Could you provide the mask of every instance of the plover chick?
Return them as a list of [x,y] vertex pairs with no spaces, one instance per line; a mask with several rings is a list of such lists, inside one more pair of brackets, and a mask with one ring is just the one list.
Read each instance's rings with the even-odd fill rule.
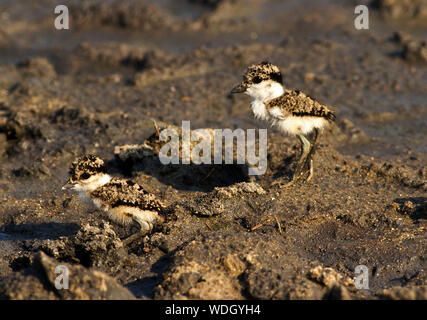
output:
[[[243,93],[248,94],[251,98],[251,108],[256,118],[268,121],[271,126],[277,127],[284,133],[295,136],[301,141],[301,155],[291,181],[288,185],[291,185],[303,176],[308,172],[307,182],[313,177],[313,158],[315,147],[322,129],[330,122],[335,121],[335,116],[333,112],[323,105],[301,92],[285,89],[282,82],[282,75],[278,67],[268,62],[261,62],[263,63],[249,66],[243,77],[243,81],[239,85],[232,89],[231,93]],[[311,143],[307,137],[313,133],[313,139]],[[282,184],[280,179],[271,185]]]
[[108,174],[103,160],[96,156],[92,155],[85,155],[73,162],[69,171],[70,176],[68,183],[61,189],[71,189],[77,192],[84,201],[91,203],[97,208],[107,213],[108,217],[113,221],[123,225],[128,225],[135,221],[140,227],[140,231],[123,240],[126,245],[141,236],[150,233],[155,225],[164,221],[164,205],[152,194],[143,189],[141,186],[131,181],[112,177]]

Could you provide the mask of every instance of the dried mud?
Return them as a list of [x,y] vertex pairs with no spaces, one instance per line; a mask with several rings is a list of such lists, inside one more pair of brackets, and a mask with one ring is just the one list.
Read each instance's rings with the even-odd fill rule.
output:
[[[77,1],[70,4],[71,30],[54,30],[52,13],[57,1],[38,1],[0,2],[0,75],[0,299],[281,299],[427,299],[426,226],[427,217],[426,186],[427,82],[425,8],[422,1],[370,1],[370,30],[354,29],[354,1],[266,1],[173,1]],[[152,121],[180,127],[182,120],[191,120],[191,128],[266,128],[266,124],[253,119],[246,96],[229,95],[230,89],[238,83],[247,65],[267,59],[281,67],[287,87],[303,90],[336,112],[338,121],[323,134],[315,160],[315,176],[311,182],[286,188],[268,187],[276,178],[290,179],[299,150],[297,140],[268,128],[268,166],[266,174],[249,179],[245,165],[161,165],[157,155],[159,147]],[[120,239],[136,230],[136,226],[122,227],[106,220],[102,213],[82,203],[77,196],[60,190],[66,180],[69,165],[76,157],[89,152],[104,158],[112,175],[130,178],[157,195],[171,208],[167,220],[151,234],[125,248]],[[60,264],[68,266],[72,274],[69,290],[56,290],[54,268]],[[357,290],[353,281],[356,265],[366,265],[369,270],[369,290]]]

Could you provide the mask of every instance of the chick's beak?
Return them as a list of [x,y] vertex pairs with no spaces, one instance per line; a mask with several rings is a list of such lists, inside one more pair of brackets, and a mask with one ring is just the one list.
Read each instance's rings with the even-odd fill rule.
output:
[[66,190],[73,189],[75,185],[75,183],[73,183],[69,181],[69,182],[66,183],[62,188],[62,190]]
[[240,84],[233,88],[231,91],[232,94],[237,93],[242,93],[246,91],[247,87],[242,83],[240,83]]

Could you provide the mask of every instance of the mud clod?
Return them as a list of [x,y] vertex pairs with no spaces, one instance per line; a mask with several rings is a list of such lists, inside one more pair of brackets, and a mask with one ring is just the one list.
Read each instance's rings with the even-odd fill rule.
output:
[[420,287],[403,288],[399,287],[384,290],[378,294],[381,299],[392,300],[426,300],[427,298],[427,287],[425,286],[418,286]]
[[351,286],[355,284],[352,279],[344,277],[331,268],[325,268],[321,266],[318,266],[309,270],[308,274],[308,278],[313,280],[325,286],[330,289],[340,284],[347,286]]
[[111,274],[119,270],[127,256],[126,252],[121,241],[117,236],[112,227],[107,222],[101,222],[98,227],[87,224],[80,229],[75,236],[69,239],[49,240],[42,244],[41,249],[48,254],[61,261],[77,262],[88,268],[95,268]]
[[32,76],[41,77],[56,78],[56,72],[54,67],[46,58],[42,57],[37,57],[35,58],[31,58],[18,63],[18,69],[22,71],[25,75]]
[[[27,269],[25,273],[18,273],[11,277],[0,281],[0,295],[2,298],[15,299],[70,299],[85,300],[114,299],[134,299],[135,297],[126,289],[118,284],[114,279],[99,271],[91,271],[81,266],[77,265],[64,264],[49,257],[42,252],[37,252],[32,258],[32,262],[31,267]],[[60,290],[56,289],[56,284],[58,275],[55,271],[59,265],[67,268],[69,279],[67,289]],[[61,282],[62,286],[65,283]]]
[[229,187],[216,188],[209,194],[200,196],[191,204],[183,204],[193,212],[194,214],[202,216],[211,216],[224,214],[227,210],[232,211],[234,210],[229,206],[235,206],[236,202],[236,198],[242,198],[243,193],[244,194],[264,195],[266,192],[260,185],[253,183],[242,182]]
[[427,61],[427,42],[424,40],[410,40],[404,44],[403,51],[403,57],[410,62],[419,62],[426,63]]
[[418,19],[422,19],[427,17],[427,3],[423,0],[375,0],[371,3],[376,7],[377,7],[384,16],[395,19],[409,19],[413,18]]

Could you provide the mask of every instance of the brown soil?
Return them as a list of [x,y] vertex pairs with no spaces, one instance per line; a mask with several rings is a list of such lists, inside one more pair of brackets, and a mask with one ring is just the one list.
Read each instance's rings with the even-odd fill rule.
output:
[[[53,0],[26,1],[0,3],[0,112],[0,297],[15,299],[127,299],[135,297],[146,299],[427,299],[426,249],[427,77],[425,8],[422,1],[372,1],[369,30],[354,29],[354,1],[331,0],[315,1],[242,0],[226,1],[165,1],[79,1],[70,6],[70,30],[57,31],[53,26]],[[268,185],[279,178],[290,179],[299,150],[297,140],[268,129],[268,170],[250,182],[243,165],[162,165],[155,153],[120,158],[117,146],[155,144],[152,120],[180,127],[182,120],[191,120],[191,128],[267,128],[266,124],[252,118],[248,97],[229,95],[249,64],[267,59],[281,67],[287,87],[303,91],[337,112],[337,122],[323,134],[315,160],[315,175],[311,182],[284,189]],[[106,160],[111,175],[130,178],[159,196],[171,209],[165,223],[148,236],[124,248],[120,239],[137,229],[106,222],[104,215],[81,202],[76,195],[61,191],[70,163],[83,153],[94,153]],[[68,292],[55,289],[53,268],[60,263],[68,266],[76,277]],[[356,290],[353,279],[356,265],[368,266],[370,290]]]

